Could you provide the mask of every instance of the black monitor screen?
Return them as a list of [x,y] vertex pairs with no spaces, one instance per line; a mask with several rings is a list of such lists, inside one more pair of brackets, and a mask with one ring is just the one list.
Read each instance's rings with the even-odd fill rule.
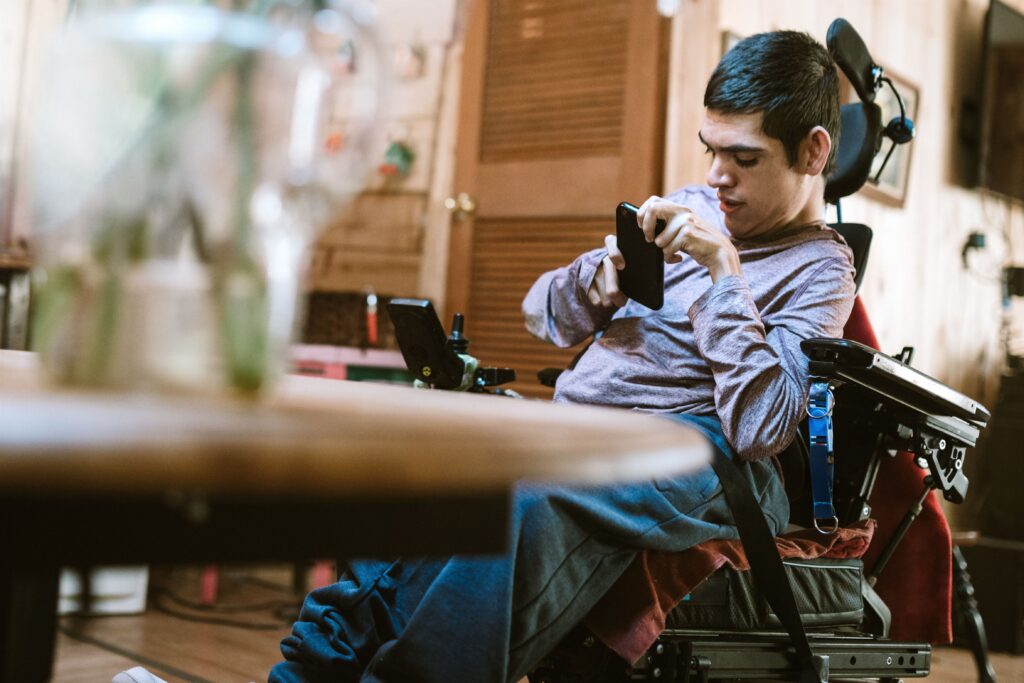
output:
[[1024,199],[1024,16],[997,0],[993,0],[987,16],[983,91],[981,156],[979,185],[1008,196]]

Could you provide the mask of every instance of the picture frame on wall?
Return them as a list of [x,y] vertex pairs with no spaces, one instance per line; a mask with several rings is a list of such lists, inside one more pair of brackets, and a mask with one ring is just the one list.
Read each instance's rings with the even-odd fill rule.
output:
[[[882,144],[873,161],[868,181],[859,193],[893,207],[902,208],[905,201],[913,150],[915,143],[897,145],[880,176],[878,173],[893,143],[887,138],[883,138]],[[903,99],[907,117],[916,123],[919,115],[920,90],[917,85],[886,68],[883,73],[890,78]],[[893,92],[887,85],[878,91],[875,101],[881,109],[881,123],[883,127],[900,114],[899,102]],[[848,92],[852,92],[847,83]]]

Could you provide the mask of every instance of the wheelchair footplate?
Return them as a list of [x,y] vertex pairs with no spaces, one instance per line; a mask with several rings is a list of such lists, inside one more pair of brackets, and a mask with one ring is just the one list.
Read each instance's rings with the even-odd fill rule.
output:
[[[636,681],[695,683],[716,680],[771,680],[794,681],[799,679],[800,663],[786,631],[721,631],[666,629],[641,659],[629,666],[584,628],[579,627],[529,676],[530,683],[624,683]],[[896,681],[903,678],[922,678],[930,675],[931,645],[927,643],[894,642],[855,631],[837,631],[807,633],[815,653],[829,656],[829,680],[859,680]]]
[[[778,680],[794,681],[799,679],[800,664],[786,632],[723,632],[717,633],[665,630],[653,648],[634,667],[635,674],[646,675],[646,679],[694,682],[736,679]],[[930,670],[931,646],[926,643],[894,642],[862,634],[818,634],[809,631],[808,636],[815,653],[829,657],[829,679],[890,679],[927,677]]]

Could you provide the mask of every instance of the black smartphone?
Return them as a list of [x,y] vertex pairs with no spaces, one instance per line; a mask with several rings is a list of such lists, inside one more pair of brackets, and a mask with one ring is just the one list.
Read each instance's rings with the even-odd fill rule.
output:
[[[648,243],[637,221],[638,208],[626,201],[618,205],[616,212],[616,231],[617,243],[625,261],[625,267],[618,272],[620,290],[629,298],[653,310],[659,310],[664,304],[664,259],[662,250],[652,242]],[[659,235],[665,226],[664,220],[659,219],[656,224],[655,235]]]

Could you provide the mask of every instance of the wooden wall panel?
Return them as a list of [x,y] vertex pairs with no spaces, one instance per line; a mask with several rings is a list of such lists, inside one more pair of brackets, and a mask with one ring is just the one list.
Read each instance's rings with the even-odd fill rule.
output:
[[324,246],[374,249],[385,247],[397,251],[418,252],[421,244],[424,216],[427,199],[424,195],[413,193],[390,194],[386,193],[363,193],[355,198],[345,210],[339,213],[318,239],[318,244]]
[[312,291],[335,292],[360,292],[370,286],[378,293],[390,296],[418,296],[418,274],[421,260],[418,253],[395,253],[384,250],[374,251],[357,251],[343,247],[318,246],[313,250],[307,287]]

